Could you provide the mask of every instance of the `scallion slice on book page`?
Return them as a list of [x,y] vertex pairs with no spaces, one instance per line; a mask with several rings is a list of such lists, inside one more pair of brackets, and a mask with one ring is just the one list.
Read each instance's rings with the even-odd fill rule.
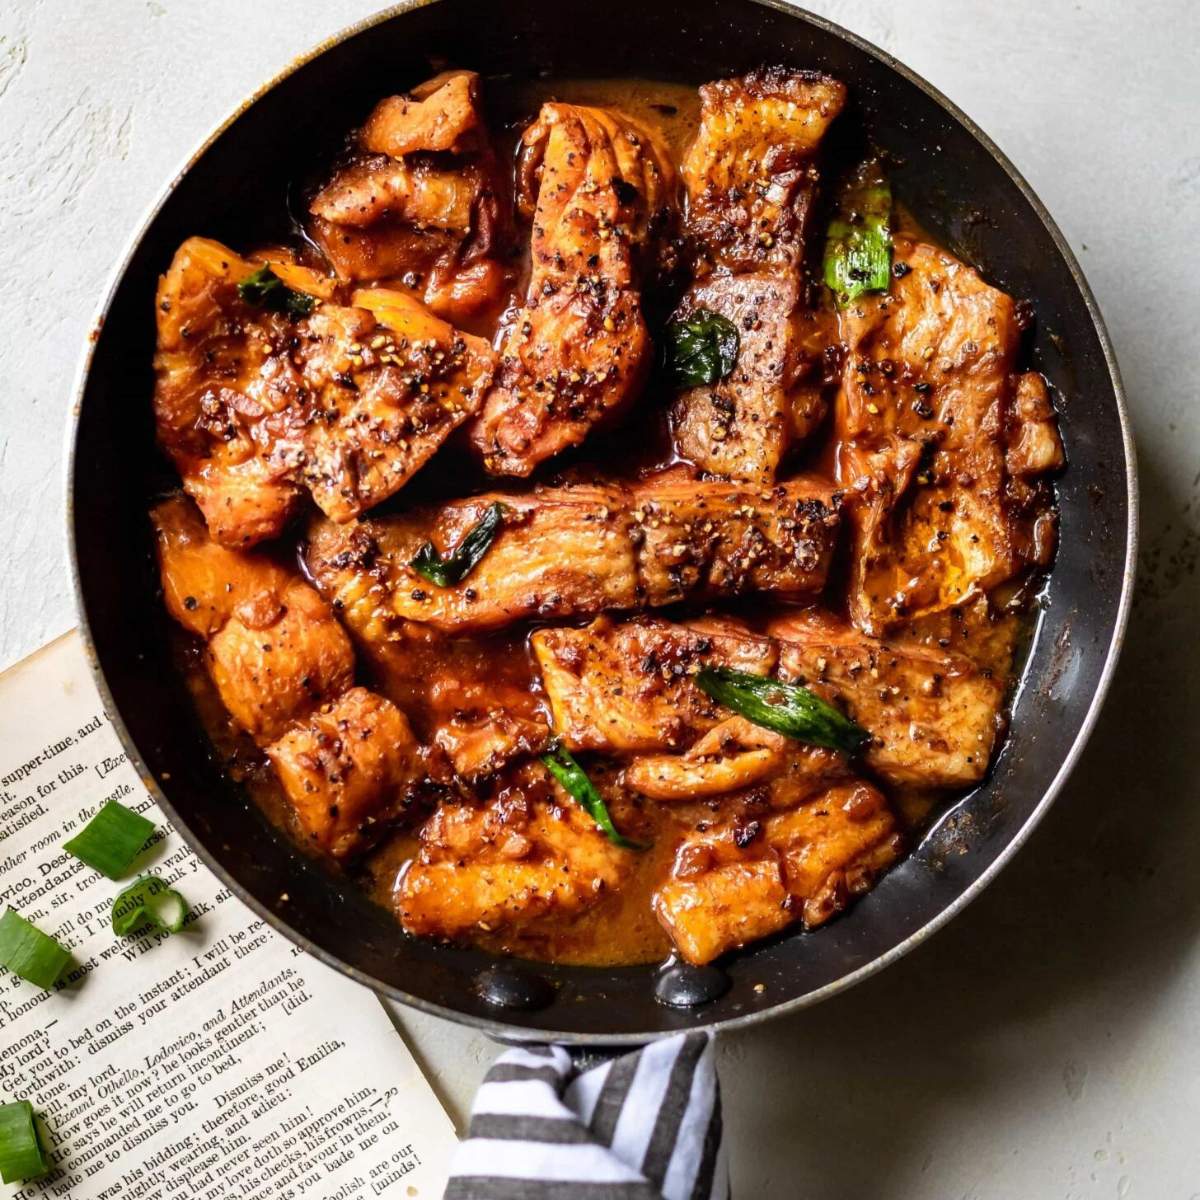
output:
[[63,847],[74,856],[114,881],[126,875],[154,830],[153,822],[115,801],[109,800],[77,835],[66,842]]
[[157,876],[143,876],[121,892],[114,901],[112,911],[112,929],[119,935],[124,936],[144,931],[180,932],[189,914],[188,905],[181,895]]
[[46,1174],[50,1167],[39,1138],[32,1106],[27,1100],[0,1105],[0,1181],[11,1183],[34,1179]]
[[71,958],[71,953],[54,938],[44,933],[9,907],[0,919],[0,964],[16,975],[46,990],[54,986]]

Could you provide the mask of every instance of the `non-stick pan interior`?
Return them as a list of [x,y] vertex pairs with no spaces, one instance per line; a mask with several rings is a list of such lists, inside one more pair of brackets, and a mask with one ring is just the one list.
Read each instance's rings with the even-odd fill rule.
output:
[[[1121,618],[1129,519],[1127,464],[1116,382],[1090,300],[1038,208],[991,150],[920,85],[841,33],[796,13],[746,0],[694,0],[685,6],[644,0],[524,0],[519,4],[440,0],[372,24],[299,66],[234,120],[190,166],[149,224],[123,273],[97,337],[78,417],[71,520],[82,607],[118,724],[195,847],[224,878],[290,937],[393,996],[467,1020],[502,1023],[511,1037],[543,1030],[568,1039],[611,1042],[764,1013],[779,1005],[814,998],[907,945],[978,883],[1034,818],[1084,730]],[[1015,297],[1034,299],[1033,363],[1053,384],[1070,465],[1059,486],[1063,536],[1035,647],[1016,705],[1009,742],[990,780],[943,819],[911,856],[850,912],[816,933],[786,936],[734,957],[725,967],[728,990],[705,1005],[674,1009],[655,1000],[655,970],[524,966],[488,975],[495,962],[479,952],[442,948],[405,938],[389,915],[290,847],[215,767],[181,681],[170,668],[146,516],[149,499],[166,479],[153,448],[150,404],[155,282],[183,238],[197,233],[248,246],[258,213],[278,213],[288,201],[297,167],[337,141],[381,96],[414,84],[446,61],[504,77],[640,75],[696,83],[772,61],[824,70],[848,82],[853,102],[848,119],[888,151],[897,193],[921,220]],[[501,1009],[483,998],[489,990],[528,1005]]]

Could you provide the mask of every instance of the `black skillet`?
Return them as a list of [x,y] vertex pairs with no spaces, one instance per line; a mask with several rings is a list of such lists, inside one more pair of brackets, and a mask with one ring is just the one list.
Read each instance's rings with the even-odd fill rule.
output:
[[[1135,466],[1117,366],[1091,292],[1055,224],[1011,164],[977,128],[924,81],[854,35],[783,4],[756,0],[521,0],[440,0],[406,4],[352,28],[289,69],[221,128],[168,188],[116,277],[82,375],[68,488],[75,585],[98,681],[123,742],[164,809],[207,865],[265,920],[320,959],[399,1001],[485,1029],[498,1037],[615,1045],[700,1026],[736,1027],[824,999],[896,960],[965,907],[1024,841],[1052,801],[1087,740],[1115,664],[1130,599],[1136,531]],[[146,516],[149,497],[164,481],[153,444],[150,404],[155,281],[184,237],[203,233],[243,247],[253,240],[253,214],[281,210],[294,168],[358,123],[378,98],[419,82],[441,61],[516,78],[631,75],[696,84],[772,61],[829,72],[848,83],[853,107],[841,121],[887,150],[898,195],[925,225],[1007,291],[1036,305],[1030,360],[1053,384],[1070,466],[1060,481],[1061,544],[1003,752],[986,783],[952,809],[870,895],[821,931],[784,936],[730,957],[719,970],[595,969],[515,963],[405,938],[390,915],[295,851],[217,769],[180,678],[171,668]]]

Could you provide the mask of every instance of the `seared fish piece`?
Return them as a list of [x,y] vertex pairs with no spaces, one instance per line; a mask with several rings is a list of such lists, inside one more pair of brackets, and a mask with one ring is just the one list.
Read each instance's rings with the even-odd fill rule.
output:
[[822,137],[845,105],[845,86],[823,75],[775,68],[703,86],[700,130],[682,168],[689,199],[687,239],[694,258],[695,281],[673,319],[690,320],[698,310],[711,310],[733,323],[740,335],[740,353],[734,370],[721,381],[686,390],[674,407],[675,437],[681,454],[709,473],[770,484],[790,447],[808,436],[825,414],[820,388],[808,377],[821,348],[816,315],[807,309],[802,271],[807,227],[818,180],[815,160]]
[[[873,735],[863,759],[888,784],[929,788],[963,788],[982,780],[1002,724],[1003,680],[962,653],[899,638],[884,642],[872,639],[829,614],[811,611],[777,618],[762,636],[729,619],[696,621],[681,625],[646,618],[617,624],[604,617],[583,629],[559,628],[539,630],[531,638],[557,734],[570,749],[641,755],[626,771],[626,781],[641,794],[666,802],[718,794],[778,778],[781,766],[795,760],[799,744],[742,721],[703,694],[691,678],[703,665],[721,665],[801,683],[842,709]],[[843,760],[832,752],[801,746],[815,770]]]
[[[426,165],[408,167],[401,161],[367,160],[345,169],[314,203],[314,209],[331,222],[357,228],[369,228],[377,221],[397,213],[415,225],[465,237],[471,228],[475,196],[459,172]],[[357,270],[345,273],[351,279],[362,277]],[[377,267],[367,278],[392,272],[379,272]],[[340,255],[334,266],[346,261]]]
[[850,616],[863,631],[878,637],[897,624],[958,606],[1052,559],[1057,524],[1050,489],[1041,477],[1062,464],[1062,450],[1044,383],[1037,375],[1014,376],[1018,329],[1013,299],[985,283],[973,269],[932,245],[902,237],[895,239],[895,275],[888,296],[864,296],[840,315],[847,356],[836,407],[836,431],[841,450],[838,471],[851,506],[854,537],[850,590]]
[[403,714],[390,701],[363,688],[354,686],[304,720],[294,724],[277,740],[264,749],[309,841],[322,851],[340,858],[358,847],[378,822],[395,820],[412,800],[411,785],[426,775],[423,754]]
[[501,257],[510,234],[511,214],[481,111],[479,76],[471,71],[449,71],[431,79],[408,94],[386,98],[377,105],[356,137],[356,152],[312,200],[312,233],[341,279],[357,281],[402,277],[436,315],[458,323],[500,299],[508,278]]
[[160,571],[169,610],[185,627],[207,639],[206,664],[219,693],[235,724],[261,744],[275,740],[293,723],[353,685],[354,658],[350,640],[320,595],[294,573],[263,556],[229,551],[209,539],[193,504],[176,496],[157,505],[150,515],[156,531]]
[[[295,399],[301,388],[297,370],[283,351],[284,340],[293,334],[292,324],[284,314],[250,309],[238,296],[237,286],[263,265],[241,258],[215,240],[192,238],[182,244],[158,286],[154,408],[159,443],[175,464],[218,541],[231,546],[244,546],[279,535],[302,494],[288,455],[269,455],[263,447],[294,444],[299,437]],[[332,281],[289,264],[273,263],[272,268],[287,284],[312,297],[332,296]]]
[[819,593],[825,586],[838,528],[840,498],[821,480],[800,478],[769,487],[695,480],[677,471],[667,471],[637,484],[632,490],[640,584],[649,605],[659,606],[685,599],[719,599],[758,591],[792,599]]
[[306,488],[329,516],[344,521],[398,491],[455,428],[476,410],[492,375],[492,353],[485,341],[458,332],[403,293],[375,289],[356,293],[354,308],[332,304],[333,281],[287,261],[271,260],[270,267],[284,283],[316,302],[310,315],[298,318],[247,303],[237,287],[263,266],[207,239],[191,238],[181,246],[158,289],[158,342],[154,404],[159,442],[173,461],[219,543],[240,548],[280,534]]
[[445,71],[413,89],[409,94],[389,97],[378,103],[361,131],[361,142],[368,151],[398,158],[417,152],[466,153],[476,149],[488,138],[480,107],[480,79],[476,72],[465,70]]
[[540,765],[526,766],[513,774],[490,803],[442,802],[421,830],[421,850],[408,868],[396,893],[396,907],[402,924],[409,933],[450,939],[525,933],[578,916],[611,894],[632,871],[634,852],[614,846]]
[[[478,408],[493,372],[493,355],[485,340],[459,332],[403,292],[368,288],[353,293],[353,309],[336,310],[327,317],[329,324],[318,328],[321,312],[310,321],[321,342],[309,346],[308,375],[322,395],[322,409],[315,415],[304,444],[308,455],[301,474],[319,507],[335,521],[346,521],[395,493]],[[359,330],[348,344],[341,336]]]
[[678,851],[670,877],[654,892],[654,911],[682,958],[696,965],[707,963],[724,953],[781,930],[798,921],[808,928],[818,926],[846,907],[851,898],[869,890],[879,876],[900,857],[902,840],[883,794],[860,780],[835,785],[790,809],[753,816],[753,810],[697,829],[688,835]]
[[[317,586],[336,604],[354,631],[367,642],[383,640],[397,619],[417,620],[442,630],[464,632],[500,627],[522,619],[637,606],[636,569],[628,516],[615,489],[588,485],[558,489],[540,489],[527,496],[487,495],[399,515],[366,520],[344,527],[320,520],[311,527],[304,560]],[[502,527],[477,567],[459,584],[443,588],[428,581],[408,565],[429,538],[443,550],[454,548],[496,501],[506,506]]]
[[635,793],[656,801],[683,804],[710,799],[757,787],[756,797],[773,807],[791,807],[811,793],[851,776],[845,757],[832,750],[805,744],[753,724],[740,716],[730,716],[703,734],[682,754],[648,755],[634,759],[624,770],[621,781]]
[[[546,619],[762,592],[793,598],[811,596],[825,585],[837,529],[837,504],[825,485],[800,479],[771,489],[685,479],[669,473],[627,488],[619,484],[540,488],[526,495],[491,494],[342,527],[319,521],[311,528],[305,563],[324,595],[337,603],[354,630],[367,641],[383,640],[396,618],[422,622],[451,633],[494,629],[523,619]],[[496,502],[505,508],[502,526],[476,568],[458,584],[443,588],[429,582],[409,565],[420,547],[430,539],[441,554],[452,551]]]
[[723,268],[732,274],[758,271],[765,265],[795,273],[803,262],[807,224],[814,199],[817,176],[813,162],[824,134],[842,110],[846,97],[845,84],[815,72],[768,68],[741,77],[708,83],[700,89],[702,105],[699,131],[681,170],[689,198],[688,233],[711,269]]
[[384,698],[353,686],[354,658],[349,638],[318,593],[294,573],[259,553],[230,551],[211,540],[192,502],[178,496],[160,503],[150,514],[156,530],[160,571],[169,611],[185,628],[207,640],[204,662],[234,725],[265,748],[301,828],[315,847],[339,857],[358,847],[375,823],[400,814],[410,790],[426,777],[423,758],[402,713]]
[[150,514],[156,532],[161,581],[166,607],[173,620],[206,641],[225,626],[237,610],[269,612],[278,607],[280,597],[295,581],[296,576],[270,558],[227,549],[213,539],[195,505],[181,495],[159,503]]
[[261,744],[281,736],[294,720],[347,689],[353,682],[354,658],[349,639],[321,596],[304,581],[296,580],[279,592],[237,609],[226,624],[210,638],[207,650],[208,671],[234,722]]
[[523,137],[521,172],[530,192],[535,177],[537,199],[533,219],[531,274],[524,306],[511,317],[501,346],[498,378],[470,435],[489,473],[526,476],[543,460],[583,441],[592,427],[615,419],[634,399],[648,374],[653,350],[641,310],[640,281],[675,218],[677,178],[666,150],[650,131],[618,110],[549,103]]
[[979,782],[985,774],[1000,730],[1004,683],[963,654],[915,644],[900,638],[884,641],[869,638],[854,627],[822,612],[811,611],[776,619],[767,629],[779,642],[779,675],[841,702],[850,716],[873,735],[864,760],[878,776],[890,784],[938,788],[964,788]]
[[724,722],[731,715],[697,687],[692,677],[705,663],[717,664],[757,674],[770,674],[776,663],[776,647],[770,639],[758,637],[732,619],[680,625],[648,618],[617,624],[602,616],[585,628],[549,628],[536,631],[530,638],[553,715],[554,730],[570,750],[596,750],[616,754],[635,754],[687,748],[701,734]]
[[475,781],[494,774],[512,760],[544,751],[552,738],[549,725],[536,699],[525,690],[478,675],[471,677],[448,670],[439,673],[430,685],[430,709],[439,719],[432,740],[448,757],[457,775],[468,781]]

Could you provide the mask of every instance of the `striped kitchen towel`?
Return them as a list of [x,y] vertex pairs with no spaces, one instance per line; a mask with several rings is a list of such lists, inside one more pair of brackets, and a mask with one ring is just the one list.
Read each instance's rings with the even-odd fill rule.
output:
[[728,1172],[723,1143],[720,1095],[711,1040],[705,1033],[690,1033],[657,1042],[577,1074],[567,1051],[554,1045],[510,1049],[495,1062],[477,1093],[467,1138],[458,1147],[444,1200],[728,1200]]

